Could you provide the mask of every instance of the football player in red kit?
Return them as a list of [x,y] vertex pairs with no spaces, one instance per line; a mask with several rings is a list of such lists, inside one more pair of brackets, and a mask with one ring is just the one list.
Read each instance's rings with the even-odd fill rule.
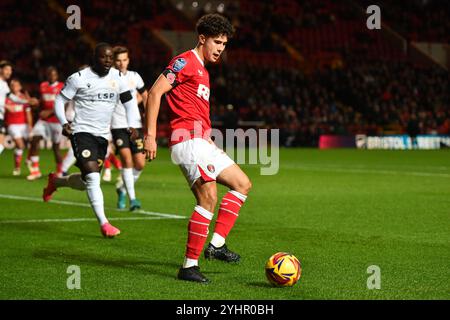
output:
[[39,114],[39,119],[36,123],[31,133],[32,138],[29,157],[31,161],[30,175],[26,177],[29,180],[34,180],[40,178],[42,175],[39,168],[39,143],[42,138],[51,139],[52,143],[52,147],[57,165],[57,172],[60,176],[62,173],[61,165],[63,159],[61,154],[59,145],[62,137],[62,127],[59,122],[54,113],[54,105],[55,99],[62,89],[65,83],[58,81],[58,70],[54,67],[49,67],[47,70],[47,81],[40,83],[41,105],[41,110]]
[[[26,140],[28,139],[32,126],[32,117],[30,103],[31,103],[31,99],[22,93],[22,85],[18,79],[11,79],[10,88],[11,91],[6,98],[5,105],[5,122],[7,126],[8,133],[13,139],[15,144],[14,157],[15,166],[14,167],[13,175],[17,176],[21,174],[21,164],[24,150],[26,146]],[[32,99],[37,101],[38,101],[34,98]]]
[[239,262],[240,256],[227,248],[225,241],[237,218],[251,188],[251,183],[248,177],[228,155],[216,146],[209,136],[211,129],[209,97],[210,93],[209,75],[204,63],[214,63],[218,61],[233,33],[233,27],[226,18],[218,14],[209,14],[200,18],[197,24],[198,42],[196,47],[173,58],[167,67],[155,82],[150,90],[146,106],[146,127],[144,147],[147,158],[152,161],[157,154],[156,134],[157,118],[162,97],[165,93],[170,110],[171,141],[170,148],[172,158],[180,167],[197,201],[188,225],[188,237],[184,262],[178,273],[178,279],[203,283],[210,282],[200,271],[198,262],[209,232],[209,225],[213,217],[217,201],[217,182],[231,189],[223,198],[219,208],[213,236],[204,253],[206,259],[216,259],[228,262]]

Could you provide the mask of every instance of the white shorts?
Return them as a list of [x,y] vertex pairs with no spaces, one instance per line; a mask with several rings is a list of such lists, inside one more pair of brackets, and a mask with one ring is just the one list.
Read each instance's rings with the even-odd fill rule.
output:
[[13,124],[9,125],[7,130],[9,135],[14,139],[23,138],[27,139],[28,137],[28,125],[26,124]]
[[225,169],[235,163],[225,152],[217,147],[214,142],[199,138],[194,138],[174,145],[170,148],[171,152],[172,161],[179,166],[185,177],[190,187],[201,177],[206,181],[215,181],[218,175]]
[[40,136],[44,138],[46,140],[51,139],[52,143],[60,143],[62,136],[62,128],[61,124],[58,123],[48,122],[41,119],[36,122],[36,123],[32,130],[31,135],[32,136]]

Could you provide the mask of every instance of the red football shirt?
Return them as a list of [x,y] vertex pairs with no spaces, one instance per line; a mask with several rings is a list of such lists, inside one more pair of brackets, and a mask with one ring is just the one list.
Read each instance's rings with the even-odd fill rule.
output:
[[[62,89],[64,85],[64,83],[60,82],[56,82],[52,84],[48,82],[42,82],[40,85],[40,90],[41,98],[43,103],[42,108],[44,110],[52,110],[54,109],[54,105],[55,99],[57,95]],[[57,123],[59,122],[56,116],[54,114],[49,117],[41,120],[44,120],[48,122]]]
[[13,112],[6,109],[5,116],[5,121],[7,125],[18,124],[27,124],[26,113],[30,108],[26,101],[19,97],[11,93],[5,100],[5,105],[9,105],[8,108],[12,105]]
[[180,136],[180,131],[174,132],[178,129],[185,129],[182,131],[191,133],[189,138],[194,137],[194,129],[196,129],[195,136],[203,137],[205,131],[210,132],[211,127],[209,98],[210,94],[209,74],[203,62],[194,50],[191,50],[174,57],[163,73],[174,88],[166,94],[166,99],[170,108],[171,145],[186,140],[186,135]]

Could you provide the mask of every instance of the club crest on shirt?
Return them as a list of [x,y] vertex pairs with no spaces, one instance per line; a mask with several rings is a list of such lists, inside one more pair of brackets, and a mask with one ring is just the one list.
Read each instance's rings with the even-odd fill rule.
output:
[[111,80],[110,83],[111,87],[113,88],[117,87],[115,86],[117,85],[115,80]]
[[180,71],[185,67],[187,63],[185,59],[183,58],[177,58],[173,65],[173,69],[175,72],[179,72]]
[[199,69],[198,70],[198,74],[201,76],[203,76],[203,71]]
[[81,153],[84,158],[88,158],[91,154],[90,150],[86,149],[81,152],[83,153]]
[[209,170],[212,174],[213,173],[215,172],[215,168],[214,165],[210,164],[208,165],[207,166],[208,172]]

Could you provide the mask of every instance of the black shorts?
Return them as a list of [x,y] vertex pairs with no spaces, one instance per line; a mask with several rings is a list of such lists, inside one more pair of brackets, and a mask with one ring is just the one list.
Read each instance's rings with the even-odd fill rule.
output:
[[88,162],[93,161],[97,161],[100,168],[103,164],[107,153],[108,145],[108,140],[101,137],[95,136],[89,133],[82,132],[74,134],[70,138],[75,157],[77,158],[76,166],[80,168],[82,164]]
[[140,153],[144,151],[143,140],[143,129],[136,129],[138,132],[138,138],[134,141],[131,140],[130,135],[128,129],[112,129],[111,131],[113,139],[114,144],[117,150],[124,148],[129,148],[133,154]]
[[6,128],[5,124],[4,119],[0,119],[0,134],[1,134],[5,135],[6,133]]

